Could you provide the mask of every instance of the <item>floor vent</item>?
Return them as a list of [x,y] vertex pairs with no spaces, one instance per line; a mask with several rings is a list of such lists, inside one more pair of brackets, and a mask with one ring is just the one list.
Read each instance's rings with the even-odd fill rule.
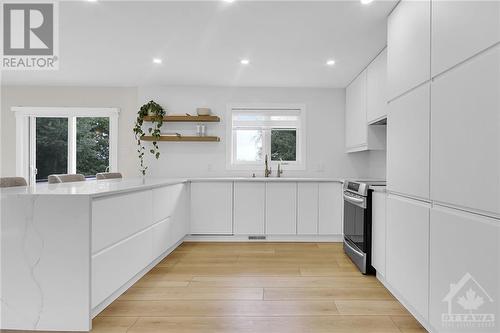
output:
[[251,240],[266,240],[266,236],[249,236],[248,239]]

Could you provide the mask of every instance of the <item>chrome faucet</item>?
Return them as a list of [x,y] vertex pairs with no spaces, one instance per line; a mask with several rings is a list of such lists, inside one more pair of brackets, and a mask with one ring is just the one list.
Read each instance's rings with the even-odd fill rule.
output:
[[279,162],[277,172],[277,176],[278,178],[281,177],[282,173],[283,175],[283,170],[281,166],[281,162],[280,164]]
[[272,171],[270,167],[268,165],[268,156],[266,153],[265,158],[265,177],[267,178],[271,175]]

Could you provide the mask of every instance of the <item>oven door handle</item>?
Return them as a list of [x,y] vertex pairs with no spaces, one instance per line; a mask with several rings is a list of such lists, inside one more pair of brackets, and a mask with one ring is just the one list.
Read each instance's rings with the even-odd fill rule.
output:
[[353,203],[360,204],[364,203],[364,199],[356,198],[351,197],[344,194],[344,199]]

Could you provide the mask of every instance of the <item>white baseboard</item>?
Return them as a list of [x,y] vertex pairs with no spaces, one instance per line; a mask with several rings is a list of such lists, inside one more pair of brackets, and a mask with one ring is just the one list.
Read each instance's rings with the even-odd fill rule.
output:
[[92,319],[94,318],[108,306],[126,291],[141,278],[173,251],[186,240],[183,238],[154,260],[145,268],[138,273],[131,279],[102,302],[91,310],[91,315]]
[[211,242],[215,241],[220,242],[343,242],[343,235],[266,235],[266,239],[262,240],[249,240],[249,235],[187,235],[185,241]]
[[437,333],[437,331],[432,327],[428,321],[420,315],[398,291],[388,283],[384,276],[378,273],[376,275],[377,278],[391,293],[416,319],[428,332],[433,333]]

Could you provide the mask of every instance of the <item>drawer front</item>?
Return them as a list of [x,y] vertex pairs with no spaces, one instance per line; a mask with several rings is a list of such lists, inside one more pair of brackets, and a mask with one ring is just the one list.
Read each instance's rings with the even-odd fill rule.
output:
[[173,215],[176,208],[180,203],[182,193],[185,185],[183,184],[178,184],[155,189],[152,191],[153,201],[153,222],[155,223],[163,220]]
[[120,241],[153,224],[152,217],[152,190],[147,191],[135,192],[123,195],[101,198],[94,200],[92,204],[92,253],[96,253],[107,247]]
[[152,260],[152,245],[153,229],[148,229],[100,253],[92,258],[92,283],[91,287],[92,293],[91,303],[93,308],[98,305],[132,278],[149,264]]
[[175,242],[175,237],[172,222],[173,221],[169,218],[155,225],[152,229],[153,236],[153,245],[152,249],[153,253],[153,259],[157,258],[171,247]]

